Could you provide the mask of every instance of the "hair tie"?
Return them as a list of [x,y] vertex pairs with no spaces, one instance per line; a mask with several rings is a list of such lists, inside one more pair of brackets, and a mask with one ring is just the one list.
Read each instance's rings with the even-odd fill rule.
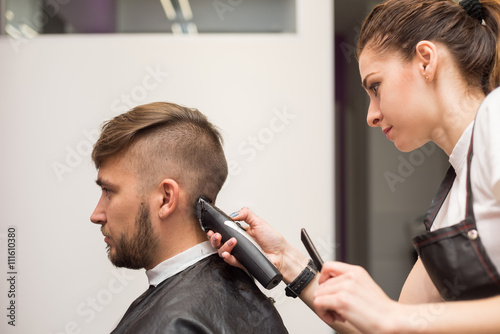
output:
[[467,13],[468,15],[482,23],[484,18],[483,17],[481,4],[479,0],[463,0],[459,2],[459,5],[462,6]]

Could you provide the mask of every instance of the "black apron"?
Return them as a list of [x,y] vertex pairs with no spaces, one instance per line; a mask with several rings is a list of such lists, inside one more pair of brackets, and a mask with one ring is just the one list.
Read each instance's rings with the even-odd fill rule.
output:
[[500,275],[486,252],[477,230],[473,207],[473,200],[470,177],[470,170],[473,153],[473,132],[467,158],[467,190],[465,219],[457,224],[430,232],[435,218],[447,196],[451,188],[456,175],[454,169],[450,167],[431,205],[424,218],[424,222],[427,232],[413,238],[413,243],[427,272],[443,299],[448,301],[459,300],[469,300],[490,297],[500,294]]

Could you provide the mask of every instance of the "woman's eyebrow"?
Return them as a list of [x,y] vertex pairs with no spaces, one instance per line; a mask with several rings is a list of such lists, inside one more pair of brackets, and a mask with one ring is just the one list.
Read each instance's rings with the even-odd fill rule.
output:
[[363,79],[362,83],[362,87],[366,90],[368,90],[367,83],[367,79],[371,76],[379,72],[373,72],[369,74]]

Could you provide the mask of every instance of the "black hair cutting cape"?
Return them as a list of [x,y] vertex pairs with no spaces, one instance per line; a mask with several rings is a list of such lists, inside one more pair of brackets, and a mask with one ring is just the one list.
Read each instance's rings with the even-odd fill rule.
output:
[[288,333],[279,314],[272,303],[260,290],[255,284],[252,278],[240,269],[228,265],[215,253],[183,271],[167,279],[154,288],[148,290],[133,302],[112,334],[161,333],[169,334],[190,333]]

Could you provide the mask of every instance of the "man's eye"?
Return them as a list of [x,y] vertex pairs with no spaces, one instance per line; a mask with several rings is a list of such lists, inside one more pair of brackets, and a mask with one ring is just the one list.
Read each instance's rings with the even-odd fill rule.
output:
[[108,195],[110,191],[108,191],[110,190],[106,188],[102,188],[102,190],[105,194],[106,192],[106,195]]

